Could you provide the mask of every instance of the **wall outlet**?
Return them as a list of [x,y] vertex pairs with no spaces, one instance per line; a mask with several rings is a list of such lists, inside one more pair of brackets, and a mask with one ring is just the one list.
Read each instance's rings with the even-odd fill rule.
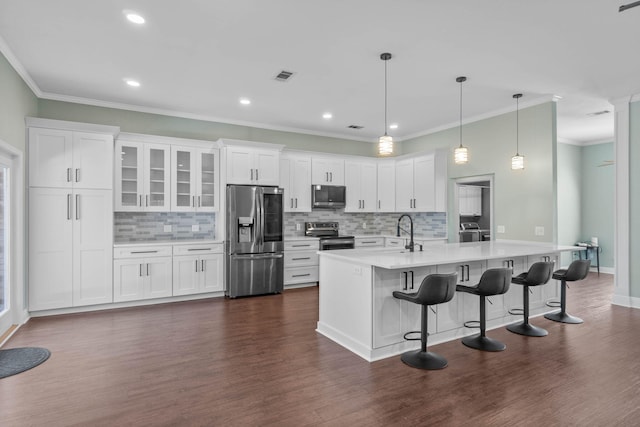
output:
[[296,226],[296,231],[301,231],[302,228],[302,224],[300,223],[296,223],[295,228]]
[[498,225],[497,228],[497,233],[501,233],[501,234],[506,232],[505,230],[505,226],[503,225]]
[[193,224],[191,230],[192,228],[192,232],[199,232],[200,230],[199,224]]
[[367,223],[365,222],[362,223],[362,228],[365,229],[366,229],[367,225]]
[[542,226],[536,226],[534,231],[536,236],[544,236],[544,227]]
[[163,230],[165,233],[169,233],[172,232],[172,226],[170,225],[164,225]]
[[362,275],[362,267],[360,266],[354,266],[353,271],[354,274],[357,275]]

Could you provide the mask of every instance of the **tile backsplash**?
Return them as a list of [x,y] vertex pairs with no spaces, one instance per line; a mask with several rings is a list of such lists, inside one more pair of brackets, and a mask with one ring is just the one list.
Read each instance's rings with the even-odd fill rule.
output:
[[[346,213],[341,210],[315,210],[310,213],[284,213],[285,235],[302,235],[304,231],[304,222],[331,221],[339,222],[341,234],[354,234],[358,235],[369,234],[390,234],[395,235],[397,230],[397,223],[401,213]],[[414,234],[429,237],[447,237],[446,213],[436,212],[410,214],[414,223]],[[296,230],[296,224],[300,224],[300,231]],[[408,229],[408,221],[402,227]]]
[[[114,217],[114,242],[118,243],[179,240],[202,240],[215,238],[215,224],[216,214],[210,213],[146,212],[115,212]],[[164,225],[172,226],[170,232],[164,232]],[[192,225],[198,225],[200,231],[192,231]]]

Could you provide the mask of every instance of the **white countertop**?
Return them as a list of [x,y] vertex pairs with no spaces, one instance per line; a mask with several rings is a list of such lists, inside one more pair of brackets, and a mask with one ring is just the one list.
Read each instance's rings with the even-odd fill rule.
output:
[[197,239],[193,240],[170,240],[156,241],[124,242],[114,243],[114,248],[125,247],[130,247],[134,246],[139,247],[145,247],[163,245],[182,245],[205,244],[222,244],[225,242],[222,240],[200,240]]
[[459,243],[451,243],[434,246],[426,246],[422,252],[418,250],[412,253],[405,249],[395,248],[370,248],[348,249],[336,251],[319,251],[321,264],[323,258],[342,260],[362,265],[379,267],[387,269],[403,269],[424,266],[477,261],[491,259],[515,257],[569,251],[576,251],[585,250],[585,247],[566,246],[548,243],[498,240],[494,241]]

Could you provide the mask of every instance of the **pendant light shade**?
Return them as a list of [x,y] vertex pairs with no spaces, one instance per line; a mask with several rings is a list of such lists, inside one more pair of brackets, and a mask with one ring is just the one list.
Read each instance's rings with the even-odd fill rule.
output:
[[460,83],[460,114],[459,137],[459,146],[454,149],[454,164],[464,164],[468,163],[468,149],[462,145],[462,83],[468,79],[463,76],[456,78],[456,82]]
[[519,154],[519,99],[524,95],[520,94],[514,94],[513,96],[516,100],[516,105],[517,103],[516,110],[516,155],[512,157],[511,162],[511,170],[524,170],[524,156]]
[[383,156],[387,156],[393,154],[393,138],[387,134],[387,68],[387,61],[391,59],[392,57],[391,53],[382,53],[379,58],[384,61],[385,65],[384,95],[384,136],[379,137],[378,150],[379,155]]

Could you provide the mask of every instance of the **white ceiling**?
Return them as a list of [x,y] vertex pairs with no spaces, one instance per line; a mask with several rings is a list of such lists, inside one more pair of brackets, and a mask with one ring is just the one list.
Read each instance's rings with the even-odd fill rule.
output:
[[[640,93],[640,56],[635,46],[640,38],[640,7],[618,13],[619,2],[604,0],[462,0],[454,1],[396,0],[122,0],[100,1],[74,0],[0,0],[0,48],[40,97],[166,113],[173,115],[372,141],[384,132],[384,63],[379,57],[384,51],[394,54],[388,65],[388,123],[398,123],[399,128],[388,133],[400,140],[458,124],[460,87],[454,78],[464,74],[464,122],[515,109],[513,94],[522,91],[521,108],[558,97],[558,140],[583,143],[613,139],[613,115],[589,116],[596,111],[614,110],[607,100]],[[142,27],[124,20],[123,9],[138,11],[147,21]],[[282,69],[296,73],[286,84],[273,79]],[[141,81],[139,89],[125,86],[124,77]],[[252,99],[250,107],[238,104],[240,96]],[[327,111],[334,113],[330,121],[320,117]],[[351,124],[365,126],[360,131],[346,128]]]

